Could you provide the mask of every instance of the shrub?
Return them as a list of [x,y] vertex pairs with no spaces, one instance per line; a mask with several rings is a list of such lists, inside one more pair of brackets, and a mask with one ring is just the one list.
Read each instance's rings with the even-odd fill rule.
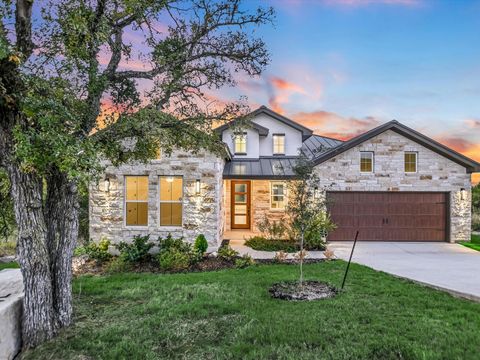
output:
[[274,261],[277,262],[281,263],[286,261],[287,259],[288,253],[282,250],[277,252],[276,252],[274,257]]
[[14,241],[4,241],[0,240],[0,257],[6,256],[15,255],[16,249],[16,242]]
[[480,212],[476,213],[475,211],[472,215],[472,230],[475,231],[480,231]]
[[208,248],[208,243],[204,235],[202,234],[201,234],[197,236],[197,237],[194,244],[194,250],[196,251],[203,256],[207,250]]
[[228,245],[226,246],[222,246],[218,251],[218,257],[226,261],[232,261],[239,255],[237,251],[233,249],[229,246]]
[[97,245],[95,242],[91,242],[87,245],[86,245],[84,249],[89,258],[97,261],[98,262],[104,262],[110,260],[112,256],[108,251],[109,246],[111,242],[107,239],[102,239]]
[[305,231],[304,238],[305,248],[308,250],[325,250],[326,247],[325,242],[327,236],[330,231],[334,230],[336,226],[331,220],[329,214],[325,212],[319,212],[315,217],[308,227]]
[[119,273],[129,271],[131,268],[131,263],[127,261],[123,257],[119,256],[120,257],[116,257],[109,262],[105,270],[106,272],[111,274],[114,273]]
[[165,239],[159,239],[160,247],[160,251],[157,256],[157,260],[161,269],[165,271],[178,271],[185,270],[200,260],[202,256],[198,251],[193,250],[191,244],[184,241],[183,238],[173,238],[170,233]]
[[183,252],[177,249],[173,248],[171,249],[162,251],[158,254],[157,259],[159,263],[160,268],[164,271],[178,271],[185,270],[189,268],[191,264],[192,258],[190,254],[186,252]]
[[283,239],[285,238],[286,231],[287,229],[285,225],[285,220],[281,219],[278,221],[271,221],[265,214],[263,218],[257,222],[257,226],[263,236],[270,240]]
[[155,243],[149,242],[150,237],[149,235],[143,236],[138,235],[133,238],[132,243],[120,242],[116,247],[120,253],[120,257],[127,261],[132,263],[146,261],[151,257],[149,252]]
[[277,251],[294,252],[298,250],[298,247],[295,241],[287,240],[270,240],[260,236],[256,236],[248,239],[245,243],[245,245],[250,247],[255,250],[264,251]]
[[240,269],[248,267],[255,264],[255,262],[250,255],[246,254],[241,257],[242,258],[237,258],[235,261],[235,267]]

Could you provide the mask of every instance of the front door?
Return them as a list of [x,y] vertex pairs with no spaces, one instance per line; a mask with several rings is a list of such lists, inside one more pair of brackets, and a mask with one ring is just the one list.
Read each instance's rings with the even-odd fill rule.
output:
[[231,229],[250,229],[250,181],[231,181]]

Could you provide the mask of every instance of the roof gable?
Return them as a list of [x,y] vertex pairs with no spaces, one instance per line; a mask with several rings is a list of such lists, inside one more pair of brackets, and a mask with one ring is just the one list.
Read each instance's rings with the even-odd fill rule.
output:
[[480,172],[480,163],[477,162],[459,153],[436,141],[406,126],[395,120],[392,120],[352,139],[322,154],[314,159],[315,165],[319,164],[328,160],[388,130],[391,130],[449,159],[465,167],[469,173],[476,172]]
[[[247,127],[250,128],[257,130],[260,136],[267,136],[269,132],[269,129],[258,124],[253,121],[250,121]],[[231,128],[235,128],[236,123],[237,125],[237,120],[234,120],[222,125],[215,129],[216,132],[221,134],[224,131]]]

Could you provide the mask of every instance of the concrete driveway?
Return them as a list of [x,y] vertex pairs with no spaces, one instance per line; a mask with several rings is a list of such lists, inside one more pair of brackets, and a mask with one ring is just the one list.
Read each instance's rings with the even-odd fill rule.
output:
[[[357,242],[352,261],[382,271],[398,276],[406,278],[437,288],[444,290],[456,295],[480,301],[480,252],[465,247],[457,244],[443,243],[379,242]],[[335,253],[338,258],[348,260],[353,242],[333,242],[328,245]]]

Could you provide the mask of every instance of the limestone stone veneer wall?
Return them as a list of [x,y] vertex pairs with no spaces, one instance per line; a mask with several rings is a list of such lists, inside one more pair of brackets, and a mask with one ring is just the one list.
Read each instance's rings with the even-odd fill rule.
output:
[[[131,240],[135,235],[150,234],[152,239],[156,240],[158,236],[167,236],[169,232],[174,236],[182,236],[189,241],[193,241],[199,233],[204,233],[211,247],[217,247],[222,240],[223,228],[223,218],[222,199],[223,185],[222,174],[224,166],[224,160],[212,154],[202,153],[196,155],[182,151],[174,151],[171,156],[164,155],[158,160],[153,160],[146,164],[139,163],[122,165],[118,167],[107,166],[104,178],[100,178],[99,184],[91,184],[90,189],[89,207],[90,215],[90,237],[96,242],[105,237],[114,243]],[[184,189],[183,204],[183,225],[179,227],[159,227],[159,179],[160,175],[171,176],[182,176]],[[125,222],[125,194],[124,183],[126,175],[145,175],[149,176],[148,227],[126,227]],[[201,190],[200,195],[196,195],[195,188],[196,178],[201,180]],[[105,189],[105,178],[109,178],[110,184],[109,191]]]
[[[471,231],[471,177],[462,166],[412,141],[393,131],[389,130],[315,167],[321,180],[321,187],[328,190],[341,191],[413,191],[448,192],[450,196],[450,242],[469,240]],[[360,173],[360,151],[374,151],[374,172],[367,174]],[[418,160],[417,173],[404,173],[404,151],[418,151]],[[462,188],[466,189],[466,195],[463,200],[460,192]]]

